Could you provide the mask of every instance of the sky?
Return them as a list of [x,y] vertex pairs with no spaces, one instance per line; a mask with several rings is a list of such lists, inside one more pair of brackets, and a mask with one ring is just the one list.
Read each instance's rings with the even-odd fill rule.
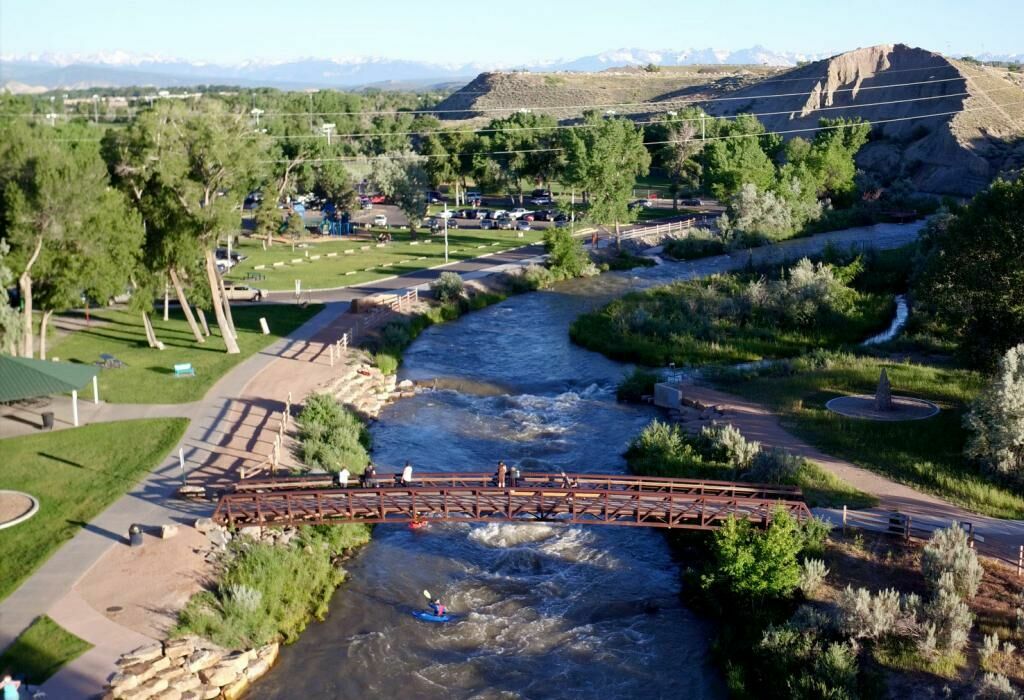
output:
[[7,56],[47,52],[93,54],[120,51],[217,63],[239,63],[247,60],[280,61],[306,57],[333,58],[368,56],[446,63],[479,62],[513,64],[584,56],[616,48],[669,49],[697,48],[740,49],[760,44],[774,51],[832,53],[875,44],[903,43],[953,55],[1024,53],[1024,0],[893,0],[823,1],[675,0],[668,2],[624,3],[605,0],[558,0],[554,2],[494,3],[477,0],[379,0],[375,2],[344,0],[177,0],[0,0],[0,54]]

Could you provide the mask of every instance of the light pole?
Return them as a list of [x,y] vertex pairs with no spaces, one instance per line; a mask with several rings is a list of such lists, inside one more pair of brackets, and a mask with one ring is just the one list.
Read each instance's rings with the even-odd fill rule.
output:
[[443,217],[444,235],[445,264],[449,263],[448,225],[447,208],[447,202],[444,202],[444,213]]
[[255,118],[255,124],[258,131],[259,128],[260,121],[260,117],[264,112],[264,110],[254,107],[250,110],[250,114]]
[[94,108],[94,123],[98,123],[98,107],[99,95],[95,93],[92,97]]

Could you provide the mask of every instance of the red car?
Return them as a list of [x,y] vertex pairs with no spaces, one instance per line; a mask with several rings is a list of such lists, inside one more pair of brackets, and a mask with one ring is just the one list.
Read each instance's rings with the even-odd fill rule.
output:
[[386,202],[386,197],[381,194],[374,194],[369,197],[371,203],[376,204],[382,204]]

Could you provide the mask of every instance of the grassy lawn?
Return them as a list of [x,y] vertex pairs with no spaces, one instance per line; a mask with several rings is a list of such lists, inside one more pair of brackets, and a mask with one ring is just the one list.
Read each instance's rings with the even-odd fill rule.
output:
[[[966,437],[962,424],[962,416],[965,406],[983,386],[983,379],[974,371],[891,362],[874,358],[845,358],[826,367],[783,377],[764,377],[747,380],[736,378],[723,380],[721,388],[769,406],[779,414],[785,427],[825,452],[980,513],[1001,518],[1024,518],[1024,495],[1011,489],[995,484],[965,463],[962,452]],[[827,411],[823,405],[834,396],[859,393],[873,394],[882,366],[887,370],[894,394],[923,398],[934,402],[943,409],[939,415],[926,420],[889,423],[846,418]]]
[[0,600],[12,592],[65,542],[70,539],[87,523],[128,490],[160,462],[180,439],[188,423],[186,419],[155,419],[98,424],[46,434],[4,439],[0,443],[0,488],[27,492],[39,500],[39,511],[28,521],[3,531],[0,537],[0,561],[4,562],[0,579]]
[[90,649],[93,645],[68,632],[47,616],[43,615],[36,619],[14,642],[0,657],[0,669],[9,669],[12,674],[21,677],[31,685],[39,686],[53,675],[63,666]]
[[[293,252],[290,245],[277,244],[263,251],[261,241],[254,239],[243,239],[235,250],[249,257],[232,269],[229,278],[272,291],[293,290],[296,279],[301,280],[303,289],[322,289],[342,287],[408,273],[444,264],[444,235],[429,235],[424,231],[413,238],[409,232],[392,231],[393,242],[378,248],[375,239],[371,241],[361,236],[317,240]],[[517,232],[460,228],[449,230],[449,261],[455,261],[473,258],[485,253],[509,249],[543,240],[543,230],[524,231],[522,239],[517,237]],[[245,280],[248,273],[262,274],[263,280]],[[276,268],[273,263],[284,263]],[[256,271],[256,266],[266,266]]]
[[[211,314],[207,314],[213,335],[202,345],[196,343],[179,309],[172,309],[169,321],[163,322],[161,314],[154,314],[153,322],[156,335],[167,347],[163,352],[148,347],[140,318],[134,314],[113,310],[94,313],[93,318],[105,322],[69,335],[57,343],[50,354],[63,360],[85,363],[96,362],[102,353],[112,354],[128,366],[121,368],[100,370],[100,399],[121,403],[179,403],[201,399],[214,383],[241,361],[299,327],[322,309],[321,305],[299,306],[268,304],[236,307],[233,312],[241,354],[227,355]],[[173,364],[190,362],[196,371],[196,377],[176,378],[173,374]],[[266,317],[272,335],[261,335],[259,317]]]

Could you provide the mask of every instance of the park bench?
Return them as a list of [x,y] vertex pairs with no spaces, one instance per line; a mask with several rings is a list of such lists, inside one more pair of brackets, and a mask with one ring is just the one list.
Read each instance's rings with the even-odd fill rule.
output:
[[111,369],[122,368],[126,366],[124,362],[112,355],[107,353],[100,354],[100,361],[94,363],[104,368]]
[[192,363],[180,363],[174,365],[174,376],[176,377],[195,376],[195,371],[191,364]]

